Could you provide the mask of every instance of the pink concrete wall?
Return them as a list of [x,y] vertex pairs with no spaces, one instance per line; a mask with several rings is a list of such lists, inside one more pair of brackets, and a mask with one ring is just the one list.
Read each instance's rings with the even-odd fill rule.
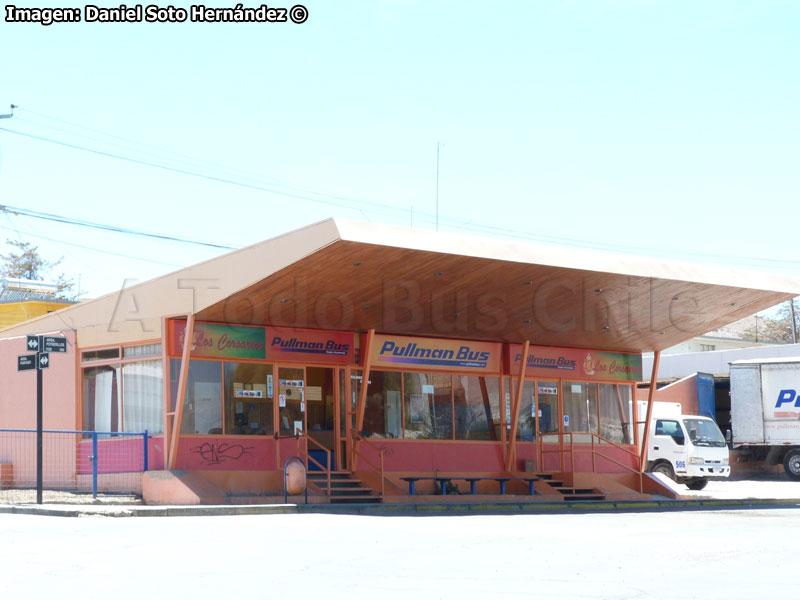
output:
[[[109,438],[99,438],[97,451],[98,457],[98,474],[141,472],[143,468],[144,455],[142,446],[143,436],[121,436]],[[77,467],[79,475],[91,474],[93,469],[92,461],[88,458],[93,454],[93,446],[91,437],[78,441]],[[148,438],[148,469],[153,470],[163,469],[163,437]]]
[[[28,354],[25,336],[0,340],[0,429],[36,429],[36,370],[17,372],[17,357],[22,354]],[[74,331],[64,331],[52,335],[67,337],[67,353],[50,353],[50,367],[42,371],[43,378],[43,429],[48,430],[73,430],[77,429],[75,338]],[[46,434],[44,440],[44,483],[51,486],[68,485],[74,481],[77,445],[74,441],[74,437],[61,434]],[[13,464],[15,485],[26,485],[35,480],[35,464],[36,458],[34,434],[0,432],[0,462]]]
[[[209,437],[194,436],[190,437],[180,437],[175,468],[185,470],[276,470],[276,443],[273,438],[262,436],[253,436],[229,438],[225,437]],[[295,453],[286,454],[286,458]]]
[[[31,429],[36,427],[36,371],[17,372],[17,356],[23,354],[28,354],[25,337],[18,338],[0,339],[0,398],[0,428],[18,428]],[[63,336],[67,338],[67,353],[50,353],[50,368],[43,370],[43,428],[48,429],[73,430],[77,428],[75,341],[75,334],[71,331],[53,333],[54,336]]]

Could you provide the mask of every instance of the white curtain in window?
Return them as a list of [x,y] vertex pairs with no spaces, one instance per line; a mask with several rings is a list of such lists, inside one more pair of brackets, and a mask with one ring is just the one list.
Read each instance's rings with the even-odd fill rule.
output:
[[125,432],[142,432],[146,430],[151,434],[163,433],[163,395],[162,366],[161,361],[148,361],[129,364],[123,366],[123,382],[124,396],[123,400],[124,418]]
[[104,432],[112,431],[111,427],[113,387],[116,377],[113,369],[99,371],[95,376],[94,421],[94,430]]

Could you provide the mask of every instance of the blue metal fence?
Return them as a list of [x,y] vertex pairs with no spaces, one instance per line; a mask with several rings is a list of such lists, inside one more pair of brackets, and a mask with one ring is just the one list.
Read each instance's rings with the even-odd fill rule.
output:
[[[111,493],[141,494],[141,476],[149,467],[149,447],[151,439],[147,432],[134,433],[54,430],[43,430],[43,490],[85,493],[91,492],[94,499],[100,492]],[[8,491],[35,490],[37,484],[36,473],[36,429],[0,429],[0,502],[17,501],[23,496]]]

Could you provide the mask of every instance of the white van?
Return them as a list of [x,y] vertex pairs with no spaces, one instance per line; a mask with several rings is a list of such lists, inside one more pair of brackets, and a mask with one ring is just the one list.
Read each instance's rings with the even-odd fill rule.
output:
[[[703,490],[710,478],[725,478],[730,476],[729,451],[725,439],[715,422],[710,418],[694,415],[682,415],[680,403],[654,402],[648,441],[646,471],[661,473],[679,483],[683,483],[693,490]],[[640,400],[637,404],[638,415],[640,419],[646,418],[647,403]],[[643,426],[639,425],[639,439],[643,440]]]

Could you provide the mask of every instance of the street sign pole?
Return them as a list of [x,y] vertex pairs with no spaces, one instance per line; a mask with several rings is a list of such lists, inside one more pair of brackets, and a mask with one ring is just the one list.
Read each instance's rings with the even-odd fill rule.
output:
[[36,467],[37,479],[36,498],[37,504],[42,504],[43,474],[43,384],[42,369],[38,367],[38,355],[37,357],[37,430],[36,437],[37,459]]

